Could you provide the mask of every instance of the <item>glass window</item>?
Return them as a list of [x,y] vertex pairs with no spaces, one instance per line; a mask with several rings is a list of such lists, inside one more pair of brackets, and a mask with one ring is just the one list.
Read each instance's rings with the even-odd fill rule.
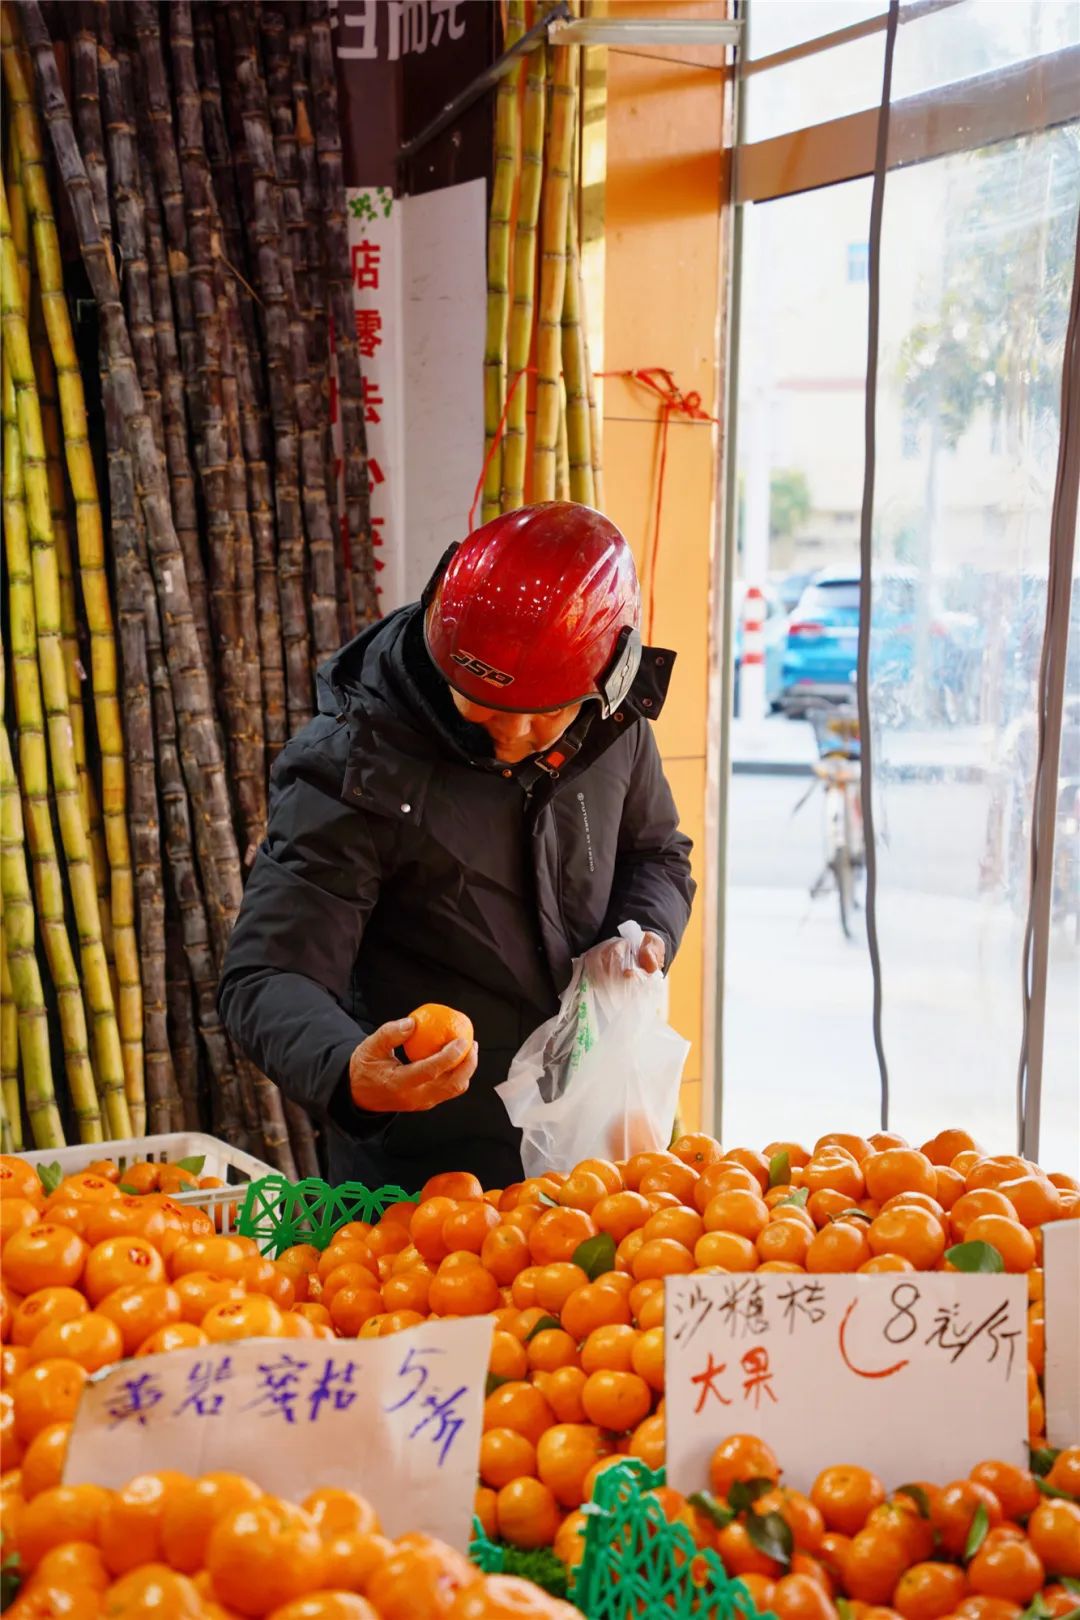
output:
[[[1080,4],[1073,0],[964,0],[906,18],[902,5],[893,76],[893,103],[977,75],[989,73],[1080,43]],[[754,142],[878,106],[883,79],[885,31],[881,30],[749,76],[746,82],[746,139]],[[803,5],[800,0],[750,0],[749,31],[751,58],[755,59],[886,12],[885,5]],[[810,12],[828,13],[825,27],[811,26]]]
[[[950,1116],[975,1122],[975,1134],[996,1149],[1014,1142],[1017,1072],[1022,1036],[1020,965],[1028,905],[1032,794],[1037,748],[1035,695],[1046,607],[1049,530],[1058,454],[1063,348],[1071,291],[1080,181],[1080,124],[889,173],[885,194],[870,676],[878,827],[878,920],[884,990],[884,1029],[896,1123],[917,1139],[942,1123],[941,1082],[947,1076]],[[1048,1021],[1044,1095],[1055,1118],[1053,1134],[1044,1133],[1044,1163],[1062,1169],[1080,1156],[1076,1099],[1080,1057],[1074,956],[1071,1020],[1060,1010]],[[1068,972],[1059,940],[1054,964],[1061,981]],[[1072,1075],[1069,1104],[1059,1097],[1065,1075]],[[918,427],[915,454],[906,454],[912,424]],[[904,51],[917,38],[914,27],[902,36]]]
[[[810,1142],[842,1120],[868,1132],[875,1128],[878,1098],[870,1019],[872,984],[866,949],[841,931],[836,895],[821,884],[826,858],[826,804],[809,770],[817,757],[815,731],[806,718],[821,686],[850,701],[857,646],[859,517],[862,495],[867,288],[847,278],[847,246],[867,239],[871,183],[860,181],[745,208],[741,359],[738,388],[737,475],[742,511],[740,565],[743,580],[768,581],[792,614],[786,635],[766,647],[764,705],[758,714],[749,713],[744,671],[740,673],[740,716],[733,724],[727,867],[723,1139],[761,1145],[782,1132]],[[779,487],[801,491],[798,503],[777,501]]]
[[750,50],[751,58],[756,60],[884,14],[888,10],[882,0],[752,0]]
[[868,281],[869,253],[869,244],[864,242],[848,244],[847,251],[847,281],[856,283]]

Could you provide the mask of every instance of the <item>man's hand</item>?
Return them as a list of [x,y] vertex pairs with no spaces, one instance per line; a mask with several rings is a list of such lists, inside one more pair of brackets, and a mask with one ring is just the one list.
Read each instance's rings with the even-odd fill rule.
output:
[[[629,948],[625,940],[620,936],[603,942],[587,952],[587,970],[601,976],[621,976],[625,978],[633,977],[635,965],[627,961]],[[653,933],[646,931],[636,957],[636,967],[649,974],[661,971],[665,963],[666,949],[664,939]]]
[[353,1103],[359,1108],[372,1112],[423,1111],[464,1093],[477,1067],[478,1047],[461,1040],[453,1042],[431,1057],[412,1064],[402,1064],[393,1054],[414,1033],[414,1020],[406,1019],[384,1025],[356,1047],[350,1059],[350,1090]]

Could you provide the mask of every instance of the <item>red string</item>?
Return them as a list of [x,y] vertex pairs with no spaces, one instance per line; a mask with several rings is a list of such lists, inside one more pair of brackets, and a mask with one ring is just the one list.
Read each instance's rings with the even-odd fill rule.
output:
[[[642,575],[646,583],[646,639],[651,641],[655,608],[655,587],[661,535],[663,497],[667,463],[668,433],[671,417],[677,413],[692,421],[716,423],[719,419],[703,410],[700,393],[683,394],[666,368],[654,367],[596,373],[599,378],[619,378],[643,387],[659,400],[659,458],[655,512],[652,528],[651,546],[647,543]],[[499,423],[485,457],[469,512],[469,533],[473,531],[485,480],[493,458],[503,440],[510,405],[522,377],[536,372],[536,367],[528,367],[516,373],[510,385]]]
[[503,439],[510,406],[522,377],[529,374],[535,374],[536,367],[527,367],[516,373],[508,390],[502,413],[490,446],[488,450],[474,491],[474,495],[468,518],[468,533],[472,533],[475,526],[476,511],[481,499],[484,485],[491,462]]
[[600,373],[596,375],[607,378],[618,377],[643,387],[659,399],[659,459],[655,513],[651,548],[647,551],[643,571],[646,587],[646,641],[651,643],[655,609],[655,592],[661,534],[663,498],[668,446],[668,430],[672,415],[677,413],[691,420],[715,423],[718,419],[702,409],[701,395],[695,392],[684,395],[676,384],[671,372],[665,368],[656,367]]

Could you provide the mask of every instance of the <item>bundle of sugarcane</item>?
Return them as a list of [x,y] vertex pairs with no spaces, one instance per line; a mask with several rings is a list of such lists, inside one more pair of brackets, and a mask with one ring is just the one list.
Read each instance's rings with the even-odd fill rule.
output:
[[[578,47],[540,43],[519,59],[500,82],[496,96],[494,166],[487,249],[488,298],[484,372],[485,460],[482,513],[484,520],[532,501],[570,499],[592,505],[601,503],[600,456],[585,324],[578,235],[579,186],[576,159],[580,113]],[[509,47],[544,13],[544,0],[508,0],[504,43]],[[535,409],[530,422],[528,377],[535,374]]]
[[[37,0],[2,5],[5,98],[3,284],[6,689],[1,1117],[5,1142],[91,1139],[203,1124],[269,1158],[288,1174],[317,1172],[311,1124],[231,1047],[215,1008],[216,979],[249,864],[266,831],[268,768],[289,734],[313,714],[315,666],[375,613],[361,386],[352,311],[336,90],[326,1],[254,8],[242,0],[105,0],[43,12]],[[332,330],[346,447],[344,500],[340,502],[328,423]],[[65,260],[52,195],[64,195]]]

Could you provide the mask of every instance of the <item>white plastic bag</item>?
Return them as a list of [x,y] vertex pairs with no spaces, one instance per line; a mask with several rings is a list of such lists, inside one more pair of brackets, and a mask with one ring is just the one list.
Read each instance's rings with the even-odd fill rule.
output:
[[618,931],[625,942],[622,960],[612,968],[611,952],[606,953],[606,972],[596,972],[601,960],[595,949],[576,960],[557,1014],[531,1036],[514,1059],[507,1078],[497,1089],[513,1124],[522,1129],[521,1155],[526,1176],[542,1175],[547,1168],[567,1172],[584,1157],[597,1156],[620,1161],[637,1152],[667,1147],[675,1115],[681,1074],[690,1045],[667,1023],[668,987],[662,972],[647,973],[636,964],[644,933],[636,922],[627,922]]

